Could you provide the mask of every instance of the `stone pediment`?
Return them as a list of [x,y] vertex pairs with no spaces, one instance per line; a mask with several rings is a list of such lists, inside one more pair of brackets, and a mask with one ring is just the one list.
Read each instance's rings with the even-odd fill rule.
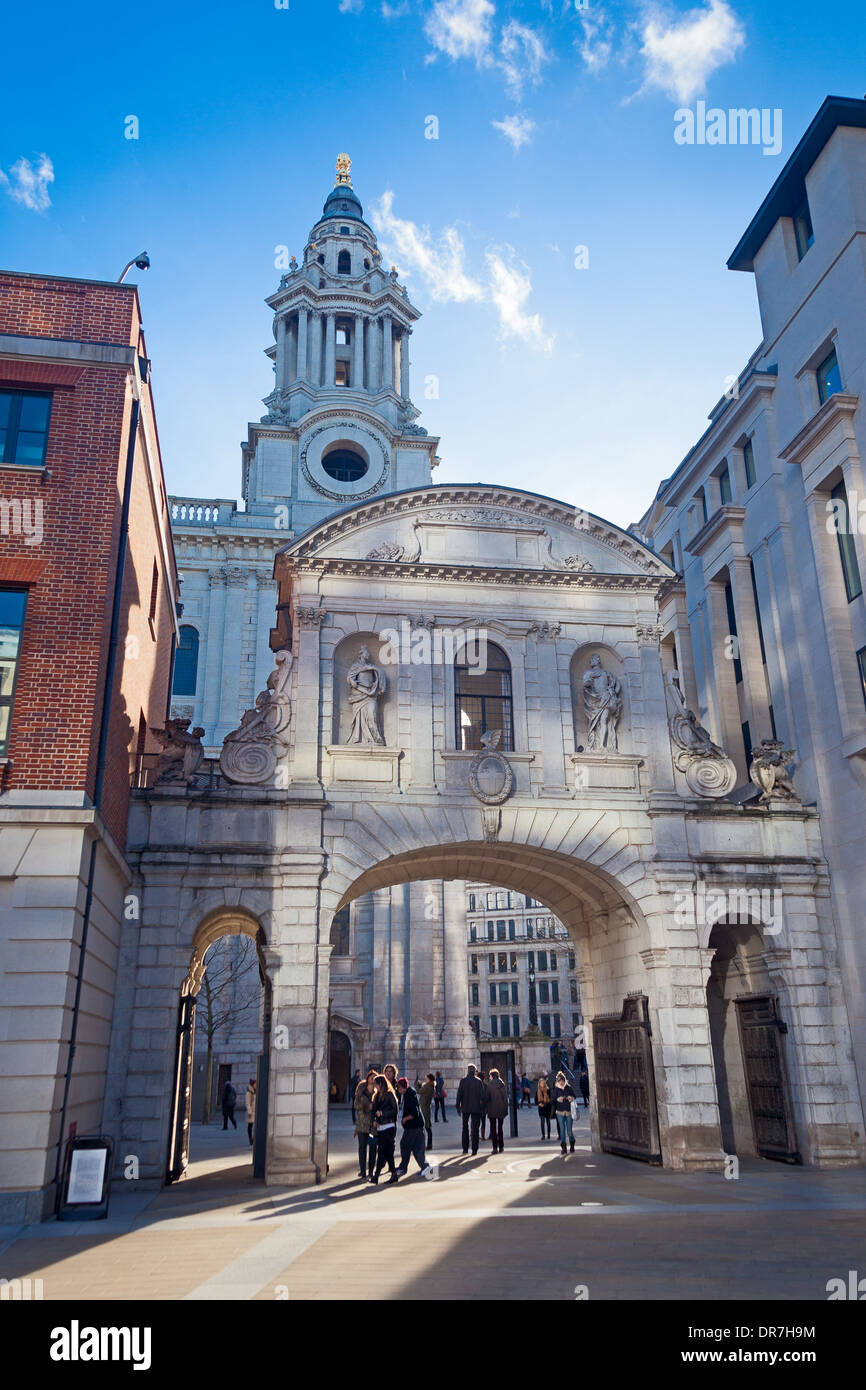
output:
[[593,575],[668,578],[674,572],[632,535],[614,525],[571,506],[518,490],[481,486],[434,487],[385,496],[333,516],[282,551],[285,559],[400,566],[406,565],[543,572],[574,576],[590,583]]

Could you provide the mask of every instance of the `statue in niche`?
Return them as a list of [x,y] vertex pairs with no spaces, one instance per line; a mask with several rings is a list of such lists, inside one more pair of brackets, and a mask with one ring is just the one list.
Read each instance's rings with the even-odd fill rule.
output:
[[588,730],[586,747],[588,751],[618,751],[617,726],[623,706],[621,681],[605,669],[598,654],[592,653],[589,665],[582,678],[584,708],[587,720]]
[[347,744],[381,745],[385,742],[379,725],[378,710],[378,700],[387,688],[387,679],[384,672],[374,664],[368,648],[364,646],[347,672],[348,696],[353,718]]

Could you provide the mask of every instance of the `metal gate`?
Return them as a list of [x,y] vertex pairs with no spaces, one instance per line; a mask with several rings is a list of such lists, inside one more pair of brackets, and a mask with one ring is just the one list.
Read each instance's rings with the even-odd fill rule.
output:
[[179,1004],[176,1043],[174,1085],[172,1097],[166,1181],[172,1183],[182,1177],[187,1168],[189,1152],[192,1069],[195,1009],[195,996],[183,995]]
[[765,994],[741,996],[735,999],[738,1027],[752,1124],[757,1152],[763,1157],[791,1163],[802,1163],[801,1157],[797,1149],[783,1041],[787,1026],[780,1016],[777,996]]
[[647,995],[629,994],[624,1000],[621,1015],[600,1016],[592,1021],[599,1130],[602,1150],[654,1164],[661,1165],[660,1144]]

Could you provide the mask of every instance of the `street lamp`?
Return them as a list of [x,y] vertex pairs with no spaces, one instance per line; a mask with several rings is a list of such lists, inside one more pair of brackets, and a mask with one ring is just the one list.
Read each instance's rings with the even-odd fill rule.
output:
[[529,1018],[530,1026],[537,1028],[538,1022],[535,987],[535,969],[531,965],[528,972],[529,986]]
[[129,261],[126,265],[118,278],[118,283],[123,283],[126,275],[133,265],[142,270],[149,269],[151,264],[148,252],[144,251]]

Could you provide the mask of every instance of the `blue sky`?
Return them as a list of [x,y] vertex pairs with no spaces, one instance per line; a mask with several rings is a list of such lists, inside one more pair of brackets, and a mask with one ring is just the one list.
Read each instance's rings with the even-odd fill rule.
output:
[[[0,262],[4,268],[114,279],[130,256],[146,247],[154,267],[139,277],[168,487],[177,494],[237,497],[241,440],[270,388],[271,315],[262,300],[277,287],[274,248],[284,244],[298,256],[331,186],[337,152],[351,153],[354,183],[388,261],[394,261],[424,315],[413,336],[414,396],[427,429],[442,436],[437,481],[498,481],[561,497],[622,524],[635,520],[705,426],[707,413],[761,339],[752,276],[728,272],[723,263],[826,94],[863,95],[866,12],[861,0],[838,0],[831,13],[805,0],[705,0],[699,4],[576,3],[570,0],[289,0],[286,10],[261,0],[232,5],[216,0],[204,7],[151,3],[141,10],[48,3],[4,18],[4,82],[0,95]],[[674,142],[675,111],[703,99],[713,106],[781,109],[783,146],[777,158],[754,145],[682,146]],[[424,399],[423,379],[438,377],[438,399]],[[125,139],[125,118],[138,116],[139,139]],[[574,267],[578,246],[588,248],[588,268]],[[424,138],[435,115],[439,139]]]

